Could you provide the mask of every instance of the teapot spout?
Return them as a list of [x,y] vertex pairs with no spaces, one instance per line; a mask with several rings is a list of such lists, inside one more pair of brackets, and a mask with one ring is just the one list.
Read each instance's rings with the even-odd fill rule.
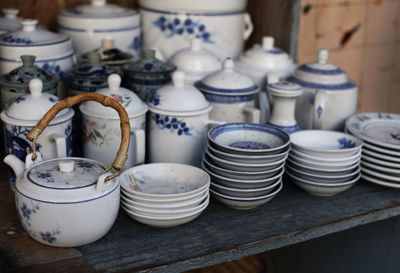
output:
[[17,178],[18,177],[25,171],[25,166],[24,162],[19,159],[19,158],[12,154],[8,154],[3,160],[4,163],[10,166],[13,170]]

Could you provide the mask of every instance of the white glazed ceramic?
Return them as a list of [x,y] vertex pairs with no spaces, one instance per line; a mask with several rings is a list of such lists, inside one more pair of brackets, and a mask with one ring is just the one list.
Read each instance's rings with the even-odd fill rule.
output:
[[190,1],[190,4],[185,1],[167,0],[140,0],[139,2],[142,19],[143,39],[143,44],[145,48],[158,48],[162,55],[167,59],[171,57],[176,51],[186,47],[190,40],[197,37],[203,40],[205,48],[211,51],[222,59],[229,57],[236,58],[241,52],[245,42],[249,37],[253,29],[249,14],[245,12],[246,0],[234,1],[209,1],[200,0]]
[[[81,104],[79,108],[82,113],[82,118],[83,138],[84,142],[83,147],[84,156],[92,159],[96,159],[102,162],[106,165],[110,165],[114,161],[115,152],[118,148],[120,144],[121,131],[120,126],[120,119],[118,114],[113,108],[107,108],[96,102],[92,101],[88,101]],[[128,113],[131,128],[130,145],[128,152],[128,158],[125,164],[125,168],[127,168],[144,162],[145,154],[145,134],[146,114],[148,107],[145,103],[141,101],[135,93],[127,89],[120,87],[121,79],[118,74],[113,74],[108,77],[108,87],[95,92],[112,98],[120,103]]]
[[265,187],[259,188],[249,188],[245,189],[241,188],[226,187],[216,183],[211,183],[211,189],[215,191],[216,192],[232,197],[256,197],[264,195],[266,195],[274,190],[274,188],[280,184],[282,180],[282,178],[279,179],[279,180],[272,184]]
[[66,34],[54,33],[42,28],[37,28],[37,20],[23,20],[21,29],[4,34],[0,36],[0,74],[5,74],[22,65],[20,56],[25,55],[32,55],[36,56],[35,64],[49,72],[56,74],[61,78],[63,78],[67,72],[73,68],[74,62],[74,53],[71,40]]
[[297,162],[291,159],[291,157],[287,157],[286,164],[293,166],[297,169],[300,169],[312,174],[323,175],[344,175],[353,172],[360,165],[360,161],[358,161],[352,165],[345,167],[337,167],[329,169],[318,166],[319,167],[314,167],[308,166],[299,162]]
[[345,182],[351,180],[351,178],[360,173],[360,167],[359,167],[350,173],[349,174],[337,175],[324,175],[308,173],[302,169],[298,169],[290,165],[286,165],[286,170],[288,170],[295,176],[312,182],[329,183],[336,183]]
[[79,6],[61,11],[57,17],[58,28],[60,32],[64,33],[70,36],[73,42],[76,55],[79,57],[84,53],[91,51],[97,48],[105,37],[110,36],[114,38],[116,47],[124,51],[129,51],[136,57],[140,56],[141,38],[140,14],[136,11],[126,8],[111,4],[107,4],[105,0],[91,0],[91,4]]
[[182,49],[176,52],[171,58],[169,62],[175,66],[176,66],[177,70],[184,72],[186,76],[185,80],[187,84],[191,85],[198,81],[202,79],[207,75],[221,69],[221,62],[217,56],[209,50],[202,48],[202,41],[199,37],[191,40],[190,47]]
[[374,170],[383,174],[391,175],[395,176],[399,176],[400,174],[400,168],[394,168],[382,166],[372,163],[369,162],[365,160],[362,160],[361,163],[361,167],[365,167],[371,169],[369,170]]
[[297,150],[296,148],[292,148],[289,152],[299,158],[302,158],[306,160],[311,161],[325,163],[330,163],[343,162],[341,163],[353,161],[360,156],[361,152],[361,149],[356,153],[350,156],[342,157],[336,157],[332,158],[326,157],[321,157],[307,154]]
[[365,173],[361,173],[361,178],[366,181],[376,184],[384,186],[393,188],[400,189],[400,183],[398,183],[386,180],[386,179],[374,177],[373,175],[369,175]]
[[361,168],[361,172],[365,174],[373,176],[377,178],[383,179],[388,181],[400,183],[400,175],[396,173],[395,174],[393,173],[382,172],[381,170],[372,169],[368,167],[365,165],[363,166],[362,164]]
[[388,155],[380,153],[377,152],[363,147],[362,152],[363,156],[366,155],[371,156],[382,161],[386,161],[400,163],[400,157],[396,156]]
[[325,130],[303,130],[294,133],[290,135],[290,139],[292,147],[300,152],[311,155],[319,157],[338,158],[349,157],[357,153],[361,149],[363,142],[361,139],[345,133],[331,131]]
[[12,31],[16,30],[20,28],[21,20],[21,18],[17,17],[19,10],[15,9],[8,8],[4,8],[3,7],[2,12],[4,16],[0,18],[0,35]]
[[209,144],[215,148],[222,151],[242,155],[257,155],[278,154],[283,152],[290,143],[290,137],[285,132],[267,125],[248,123],[228,123],[230,124],[220,125],[215,127],[210,130],[208,134]]
[[360,162],[361,156],[361,154],[356,158],[350,161],[346,161],[342,162],[341,161],[333,162],[329,162],[325,163],[316,161],[312,161],[301,158],[298,157],[293,154],[289,154],[289,158],[293,161],[313,168],[332,169],[330,170],[339,169],[346,168],[346,167],[354,165]]
[[228,122],[245,122],[260,123],[260,110],[255,107],[255,100],[259,90],[257,85],[255,85],[251,79],[244,75],[239,73],[234,70],[234,62],[230,59],[226,59],[223,63],[222,70],[210,74],[194,85],[203,93],[206,99],[212,103],[213,107],[212,111],[210,113],[210,117],[216,120]]
[[400,114],[391,113],[375,112],[369,112],[365,113],[362,113],[356,114],[352,116],[346,120],[346,125],[345,129],[351,134],[355,135],[356,136],[361,136],[363,132],[362,129],[364,123],[369,121],[376,120],[400,120]]
[[400,158],[400,151],[399,151],[392,149],[378,146],[365,141],[364,140],[363,147],[363,148],[367,149],[376,153],[392,156],[398,158]]
[[233,197],[222,194],[212,190],[209,191],[214,195],[212,196],[218,201],[232,208],[242,210],[246,210],[255,208],[268,202],[274,197],[276,196],[278,192],[282,189],[284,183],[280,183],[273,192],[271,192],[266,195],[255,197]]
[[[361,157],[361,160],[365,162],[365,161],[379,165],[388,167],[393,168],[400,169],[400,162],[396,162],[386,160],[382,160],[382,159],[364,154],[364,150],[366,149],[363,149],[363,153]],[[398,160],[400,161],[400,159]]]
[[348,79],[346,72],[327,62],[328,56],[328,51],[323,49],[318,52],[318,59],[316,62],[299,66],[296,70],[293,76],[287,80],[300,84],[304,87],[304,94],[296,100],[296,111],[295,116],[300,128],[305,129],[343,130],[346,119],[355,114],[357,110],[358,98],[358,87],[354,82]]

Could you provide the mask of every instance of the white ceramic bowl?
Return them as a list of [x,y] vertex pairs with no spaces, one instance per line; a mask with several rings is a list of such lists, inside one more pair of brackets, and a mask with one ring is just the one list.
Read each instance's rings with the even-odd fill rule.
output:
[[297,150],[307,154],[312,155],[319,157],[325,157],[332,158],[337,157],[341,158],[345,157],[349,157],[355,154],[361,149],[363,141],[358,138],[348,134],[334,131],[320,130],[301,130],[290,135],[290,140],[293,148],[297,149]]
[[342,163],[347,162],[351,162],[358,158],[360,158],[359,157],[361,153],[361,149],[356,153],[351,156],[343,157],[335,157],[331,158],[321,157],[316,156],[307,154],[300,151],[295,148],[291,148],[290,153],[296,156],[305,160],[316,162],[325,163],[335,163],[339,162]]
[[282,178],[279,178],[276,182],[272,184],[265,187],[259,188],[250,188],[246,189],[229,187],[223,186],[216,183],[211,183],[211,189],[215,191],[216,192],[229,196],[234,197],[256,197],[266,195],[271,192],[272,192],[275,187],[282,181]]
[[301,169],[298,169],[287,164],[286,169],[287,170],[288,170],[294,175],[297,177],[302,178],[309,181],[325,183],[338,183],[347,181],[351,180],[351,178],[360,173],[361,168],[360,167],[360,166],[352,172],[348,174],[340,175],[328,175],[312,174],[305,171]]
[[283,183],[279,183],[279,185],[275,188],[273,192],[271,192],[266,195],[255,197],[233,197],[222,194],[212,190],[209,191],[214,195],[212,196],[218,201],[226,205],[235,209],[246,210],[255,208],[268,202],[282,189]]
[[249,123],[229,123],[217,126],[209,130],[208,137],[210,145],[219,150],[224,152],[242,155],[257,155],[278,154],[283,152],[290,143],[289,135],[280,130],[268,125]]
[[324,175],[343,175],[348,174],[354,171],[360,164],[360,162],[356,162],[356,163],[347,167],[334,169],[318,168],[310,167],[292,160],[289,157],[286,161],[286,164],[294,166],[297,169],[301,169],[311,174]]
[[289,154],[289,157],[291,160],[304,165],[315,168],[328,169],[334,170],[337,169],[345,168],[353,165],[360,161],[361,155],[361,154],[355,159],[351,161],[339,162],[335,162],[325,163],[313,161],[306,160],[298,157],[293,154]]
[[287,176],[298,186],[307,192],[313,195],[318,196],[332,196],[345,191],[354,185],[360,178],[360,174],[356,175],[355,177],[348,181],[339,183],[321,183],[309,181],[305,179],[296,176],[292,173],[290,171],[286,171]]

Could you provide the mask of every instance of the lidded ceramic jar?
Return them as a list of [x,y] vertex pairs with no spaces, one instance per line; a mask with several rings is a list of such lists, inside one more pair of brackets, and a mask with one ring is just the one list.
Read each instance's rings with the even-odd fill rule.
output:
[[140,48],[141,44],[140,33],[140,14],[134,10],[112,4],[108,4],[106,0],[91,0],[90,4],[83,5],[61,11],[57,16],[58,29],[61,32],[69,35],[73,41],[75,52],[79,57],[84,53],[94,50],[98,47],[102,39],[111,35],[115,40],[115,46],[124,51],[128,51],[136,56],[140,56]]
[[185,73],[186,77],[186,84],[193,84],[197,81],[203,79],[207,75],[211,73],[221,69],[221,62],[217,56],[209,50],[202,48],[202,40],[198,38],[191,40],[190,47],[178,51],[171,57],[170,62],[177,67],[177,69]]
[[149,104],[150,116],[148,132],[149,136],[149,158],[150,162],[167,162],[189,164],[189,165],[200,166],[202,155],[204,151],[208,125],[213,124],[221,124],[209,119],[209,113],[212,108],[211,103],[207,101],[202,93],[197,89],[190,85],[185,85],[185,75],[182,71],[177,71],[172,74],[173,79],[173,83],[165,86],[158,90]]
[[0,74],[5,74],[21,65],[20,55],[32,55],[36,56],[35,64],[49,72],[56,74],[61,78],[72,68],[74,63],[73,56],[73,51],[71,39],[65,34],[51,32],[43,28],[37,28],[37,20],[28,20],[28,19],[21,22],[22,28],[18,30],[7,33],[0,36]]
[[304,93],[296,100],[296,119],[301,129],[343,130],[345,121],[349,117],[356,113],[358,101],[358,87],[353,81],[349,79],[346,72],[328,62],[328,51],[322,48],[318,53],[318,57],[317,61],[309,64],[304,64],[297,68],[293,76],[287,80],[299,84],[304,87]]
[[[120,126],[120,119],[118,113],[112,108],[107,108],[96,102],[89,101],[81,104],[79,108],[82,113],[82,124],[84,141],[83,146],[84,157],[98,160],[106,165],[110,165],[114,159],[114,153],[118,148],[120,144],[121,133]],[[125,164],[127,168],[144,162],[145,152],[145,135],[146,115],[148,108],[147,104],[141,101],[135,93],[125,88],[120,87],[121,77],[117,74],[113,74],[108,77],[108,88],[98,90],[97,93],[110,97],[119,102],[124,108],[128,115],[131,128],[130,145],[128,152],[128,158]]]
[[20,28],[21,18],[17,17],[19,10],[15,9],[2,9],[3,14],[4,16],[0,18],[0,34],[8,33],[8,32],[16,30]]
[[148,102],[153,96],[156,91],[163,86],[171,82],[171,73],[176,69],[173,65],[163,62],[155,57],[155,50],[147,50],[143,52],[143,58],[140,60],[125,66],[123,71],[124,73],[124,86],[129,89],[136,93],[143,101]]
[[41,69],[34,65],[35,56],[29,55],[22,55],[21,58],[22,62],[22,66],[19,67],[4,75],[0,77],[1,106],[2,110],[6,108],[8,102],[15,98],[29,93],[29,83],[31,79],[37,78],[41,80],[43,84],[43,92],[48,93],[55,95],[57,92],[57,88],[58,80],[57,76],[42,69]]
[[195,85],[204,95],[206,99],[212,103],[213,107],[212,111],[210,113],[210,118],[221,121],[230,122],[246,122],[259,123],[260,119],[260,111],[255,108],[255,100],[259,89],[250,78],[234,70],[234,63],[231,59],[227,59],[223,62],[223,66],[222,70],[210,74],[200,81],[195,84]]

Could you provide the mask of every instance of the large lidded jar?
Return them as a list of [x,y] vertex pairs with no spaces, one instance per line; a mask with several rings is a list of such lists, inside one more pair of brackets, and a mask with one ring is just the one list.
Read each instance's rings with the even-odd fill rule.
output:
[[149,137],[149,159],[151,163],[160,162],[170,162],[187,164],[196,166],[200,166],[202,155],[204,151],[206,138],[209,124],[219,124],[209,119],[209,113],[212,108],[211,103],[207,101],[202,93],[193,86],[184,84],[185,76],[183,72],[178,71],[173,73],[173,83],[159,89],[149,104],[150,110],[150,118],[148,131]]
[[57,92],[58,77],[54,74],[50,73],[43,69],[41,69],[34,65],[35,56],[29,55],[25,55],[21,56],[22,66],[19,67],[4,75],[0,77],[1,106],[1,109],[5,109],[10,101],[15,98],[24,95],[29,94],[29,83],[31,79],[37,78],[41,80],[43,84],[43,92],[48,93],[55,95]]
[[155,57],[155,50],[147,50],[143,52],[143,58],[136,62],[126,65],[123,70],[124,76],[124,81],[123,85],[137,94],[142,101],[148,102],[153,96],[158,89],[165,85],[169,84],[171,81],[171,76],[172,72],[176,69],[173,65],[163,62]]
[[2,11],[4,15],[3,17],[0,17],[0,34],[8,33],[8,32],[16,30],[20,28],[21,18],[16,17],[18,16],[19,10],[15,9],[2,9]]
[[[120,126],[120,119],[118,113],[112,108],[106,108],[97,102],[89,101],[81,104],[79,108],[82,113],[82,125],[84,138],[83,149],[84,157],[98,160],[106,165],[110,165],[114,159],[114,153],[118,148],[120,144],[121,133]],[[127,167],[143,163],[145,155],[145,135],[146,113],[149,107],[138,98],[136,94],[125,88],[120,87],[121,79],[118,74],[113,74],[108,77],[108,88],[102,89],[96,92],[97,93],[113,98],[122,105],[128,114],[131,129],[130,144],[128,152],[128,158],[125,165]]]
[[234,70],[234,62],[230,59],[228,59],[223,62],[223,66],[222,70],[210,74],[201,81],[196,83],[195,85],[204,95],[206,99],[212,103],[213,107],[212,111],[210,113],[210,118],[221,121],[230,122],[245,122],[260,123],[260,113],[259,109],[255,108],[255,100],[259,90],[258,86],[248,77]]
[[345,121],[349,117],[356,113],[358,101],[358,88],[356,84],[349,79],[346,72],[327,62],[328,58],[328,51],[323,49],[318,52],[318,60],[313,63],[303,65],[297,68],[293,76],[287,80],[297,83],[304,87],[304,94],[297,99],[295,116],[300,128],[305,129],[343,130]]
[[60,32],[67,34],[71,37],[77,57],[79,57],[84,53],[91,51],[97,48],[105,37],[111,35],[115,40],[115,46],[122,50],[131,52],[135,56],[140,56],[140,48],[141,44],[140,33],[140,15],[137,11],[112,4],[107,4],[106,0],[91,0],[91,4],[79,6],[61,11],[57,17],[58,28]]
[[21,55],[32,55],[36,56],[35,64],[49,72],[56,74],[62,79],[67,72],[73,68],[74,62],[74,54],[71,39],[65,34],[51,32],[43,28],[37,28],[37,20],[22,20],[21,24],[22,28],[18,30],[4,34],[0,36],[0,74],[4,74],[16,68],[22,64],[20,58]]

